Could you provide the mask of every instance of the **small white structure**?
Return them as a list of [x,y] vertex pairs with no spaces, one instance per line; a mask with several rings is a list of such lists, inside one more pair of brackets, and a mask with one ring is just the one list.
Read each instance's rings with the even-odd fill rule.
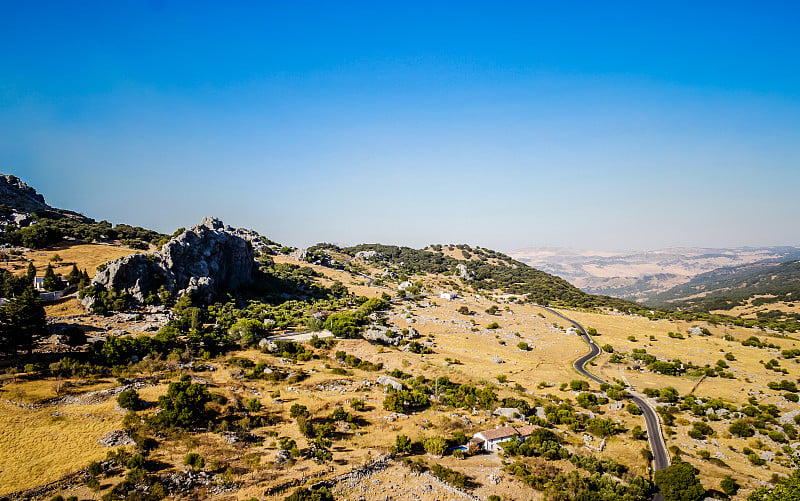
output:
[[409,281],[404,281],[398,285],[398,290],[404,290],[408,288],[414,286],[412,285],[414,284]]
[[457,294],[453,292],[441,292],[439,296],[442,299],[453,300],[459,297]]
[[33,286],[35,290],[39,291],[43,291],[44,289],[44,277],[34,277],[33,280]]

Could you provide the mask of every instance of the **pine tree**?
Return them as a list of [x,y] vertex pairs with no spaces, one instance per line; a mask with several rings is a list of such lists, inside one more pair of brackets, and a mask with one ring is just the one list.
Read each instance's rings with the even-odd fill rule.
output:
[[81,281],[82,275],[80,271],[76,265],[73,265],[72,269],[66,278],[70,285],[76,285]]
[[37,295],[31,286],[18,296],[8,301],[0,310],[0,317],[3,321],[0,336],[4,345],[2,349],[7,353],[15,353],[18,348],[27,348],[29,355],[32,351],[33,343],[35,337],[46,333],[46,318],[44,309]]
[[32,262],[29,262],[27,269],[26,275],[28,279],[28,282],[32,284],[33,280],[36,276],[36,269]]
[[52,291],[59,290],[62,284],[60,278],[56,276],[53,269],[51,265],[48,265],[43,279],[43,288],[47,291]]

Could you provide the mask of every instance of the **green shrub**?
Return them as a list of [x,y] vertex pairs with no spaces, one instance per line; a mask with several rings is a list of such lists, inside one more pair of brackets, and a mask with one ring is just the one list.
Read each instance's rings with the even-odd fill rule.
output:
[[726,475],[720,483],[721,488],[726,495],[731,496],[735,495],[739,491],[740,486],[730,475]]
[[203,456],[197,453],[187,453],[184,459],[184,465],[190,466],[197,469],[202,469],[205,465]]
[[423,440],[423,447],[425,451],[436,456],[443,456],[447,448],[447,442],[444,438],[440,436],[436,436]]
[[741,419],[733,422],[729,427],[729,432],[733,435],[744,438],[751,437],[756,433],[747,421]]
[[120,408],[132,411],[140,410],[142,402],[136,390],[132,388],[124,390],[118,395],[117,401]]

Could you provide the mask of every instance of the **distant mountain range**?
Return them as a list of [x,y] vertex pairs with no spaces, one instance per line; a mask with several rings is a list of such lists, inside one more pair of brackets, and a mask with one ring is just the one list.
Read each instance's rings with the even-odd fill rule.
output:
[[[677,299],[685,299],[689,291],[703,283],[703,294],[709,294],[716,279],[740,277],[781,263],[800,259],[800,247],[784,246],[771,247],[709,248],[668,248],[652,251],[623,253],[568,249],[564,248],[527,248],[507,253],[513,258],[549,273],[560,276],[586,292],[623,298],[647,304],[666,305]],[[738,288],[730,280],[725,288],[730,291]],[[749,283],[740,285],[754,290]]]
[[786,262],[762,262],[734,267],[723,268],[695,276],[691,281],[650,298],[649,303],[653,305],[697,311],[730,310],[738,306],[774,304],[778,302],[791,303],[800,302],[800,261],[794,260]]

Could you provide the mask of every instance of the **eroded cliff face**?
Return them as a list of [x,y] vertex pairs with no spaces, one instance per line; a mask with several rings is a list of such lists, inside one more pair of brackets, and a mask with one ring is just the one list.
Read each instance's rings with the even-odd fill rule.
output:
[[29,213],[44,210],[51,210],[52,208],[47,205],[43,196],[34,189],[23,182],[15,176],[11,175],[0,174],[0,199],[2,203],[17,212],[22,213]]
[[[143,304],[150,293],[157,293],[162,286],[176,298],[191,292],[200,301],[209,301],[223,291],[233,290],[253,281],[256,268],[254,251],[250,241],[243,237],[241,231],[226,226],[217,218],[204,218],[201,224],[192,227],[167,242],[160,251],[146,254],[136,254],[109,262],[104,269],[96,274],[92,281],[96,290],[124,292],[138,302]],[[85,306],[90,307],[94,299],[86,295],[82,301]]]

